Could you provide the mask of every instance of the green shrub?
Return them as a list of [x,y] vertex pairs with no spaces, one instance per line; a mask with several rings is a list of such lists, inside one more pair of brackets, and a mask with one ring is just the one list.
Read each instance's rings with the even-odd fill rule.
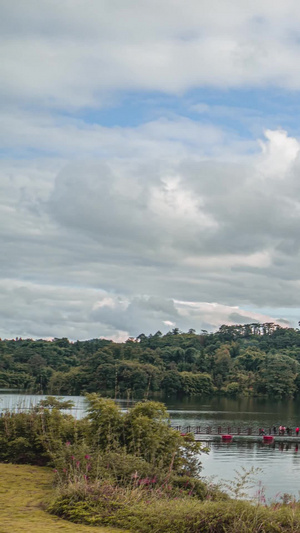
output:
[[41,409],[37,408],[27,413],[12,413],[6,412],[0,419],[0,461],[16,463],[26,463],[40,465],[46,465],[53,464],[53,459],[63,447],[65,442],[83,440],[87,425],[87,420],[82,420],[76,421],[72,416],[68,415],[62,414],[59,409]]
[[50,512],[79,523],[116,526],[144,533],[251,533],[300,532],[300,512],[299,507],[287,506],[280,506],[276,508],[269,508],[259,505],[252,505],[248,502],[233,500],[225,502],[200,502],[195,499],[185,497],[177,500],[159,497],[138,499],[135,493],[108,492],[106,488],[94,493],[93,491],[86,493],[84,500],[78,500],[72,492],[58,496],[49,508]]

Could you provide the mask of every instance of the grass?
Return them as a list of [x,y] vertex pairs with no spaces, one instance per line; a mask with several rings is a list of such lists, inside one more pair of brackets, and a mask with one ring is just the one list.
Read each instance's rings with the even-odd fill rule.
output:
[[300,504],[294,501],[284,504],[277,503],[267,506],[237,499],[213,501],[209,499],[201,501],[192,496],[169,497],[161,492],[145,490],[139,486],[134,489],[118,487],[101,481],[89,484],[78,481],[60,487],[50,505],[49,510],[56,515],[60,516],[79,524],[108,526],[119,527],[140,533],[271,533],[300,533]]
[[[300,510],[298,504],[278,505],[269,508],[260,505],[254,506],[244,501],[233,500],[229,501],[202,501],[192,498],[170,500],[165,498],[141,498],[141,489],[131,492],[130,498],[120,499],[117,494],[105,499],[94,498],[89,490],[86,499],[74,498],[76,491],[67,498],[68,489],[61,502],[57,501],[58,509],[65,516],[78,523],[73,523],[49,514],[44,510],[57,492],[53,490],[53,473],[50,469],[26,465],[0,464],[0,533],[51,533],[60,531],[78,533],[125,533],[125,529],[115,529],[116,525],[141,533],[276,533],[283,532],[300,533]],[[103,520],[107,523],[108,527],[103,527]]]
[[0,477],[1,481],[0,490],[0,533],[49,533],[61,531],[63,532],[84,533],[120,533],[119,529],[107,527],[96,527],[74,524],[49,514],[44,509],[45,505],[53,493],[52,480],[53,482],[53,472],[49,469],[25,465],[0,464]]

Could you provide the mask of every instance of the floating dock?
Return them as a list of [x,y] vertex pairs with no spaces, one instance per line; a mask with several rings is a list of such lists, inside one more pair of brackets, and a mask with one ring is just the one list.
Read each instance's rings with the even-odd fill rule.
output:
[[268,444],[281,443],[291,443],[300,444],[300,433],[296,433],[295,429],[289,428],[290,431],[279,434],[277,429],[274,433],[274,428],[266,428],[266,430],[256,427],[245,427],[199,426],[171,426],[183,435],[190,433],[194,434],[196,440],[206,442],[222,442],[226,443],[237,442],[252,442]]
[[268,444],[281,443],[291,443],[300,444],[300,437],[292,436],[280,436],[276,435],[270,440],[266,440],[260,435],[231,435],[231,439],[223,439],[221,435],[204,434],[198,435],[200,434],[195,434],[195,440],[205,442],[218,442],[218,443],[222,442],[226,443],[237,442],[247,442]]

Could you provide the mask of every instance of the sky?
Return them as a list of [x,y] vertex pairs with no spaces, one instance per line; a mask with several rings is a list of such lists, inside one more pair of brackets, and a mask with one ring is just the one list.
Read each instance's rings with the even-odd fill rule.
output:
[[0,337],[88,339],[102,337],[120,341],[144,333],[166,332],[174,328],[215,331],[223,324],[275,321],[283,326],[297,327],[300,315],[300,3],[294,0],[276,3],[272,0],[67,0],[0,0],[0,248]]

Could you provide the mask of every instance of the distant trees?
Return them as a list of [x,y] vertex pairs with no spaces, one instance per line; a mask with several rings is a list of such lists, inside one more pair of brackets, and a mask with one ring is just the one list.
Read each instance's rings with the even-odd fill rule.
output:
[[283,328],[273,323],[233,325],[223,325],[215,334],[203,331],[199,335],[191,328],[186,334],[175,328],[164,336],[159,330],[153,335],[140,334],[137,338],[124,343],[117,343],[101,339],[73,343],[65,338],[51,341],[24,339],[0,340],[0,387],[5,388],[25,389],[33,393],[68,394],[79,394],[99,391],[107,396],[140,397],[148,398],[158,394],[194,395],[221,394],[231,395],[244,394],[248,395],[259,394],[279,397],[292,396],[300,392],[299,366],[300,362],[300,330],[291,328]]
[[292,396],[296,391],[296,380],[299,369],[299,363],[290,357],[279,354],[269,354],[265,357],[261,367],[261,380],[264,393],[265,392],[270,396]]

